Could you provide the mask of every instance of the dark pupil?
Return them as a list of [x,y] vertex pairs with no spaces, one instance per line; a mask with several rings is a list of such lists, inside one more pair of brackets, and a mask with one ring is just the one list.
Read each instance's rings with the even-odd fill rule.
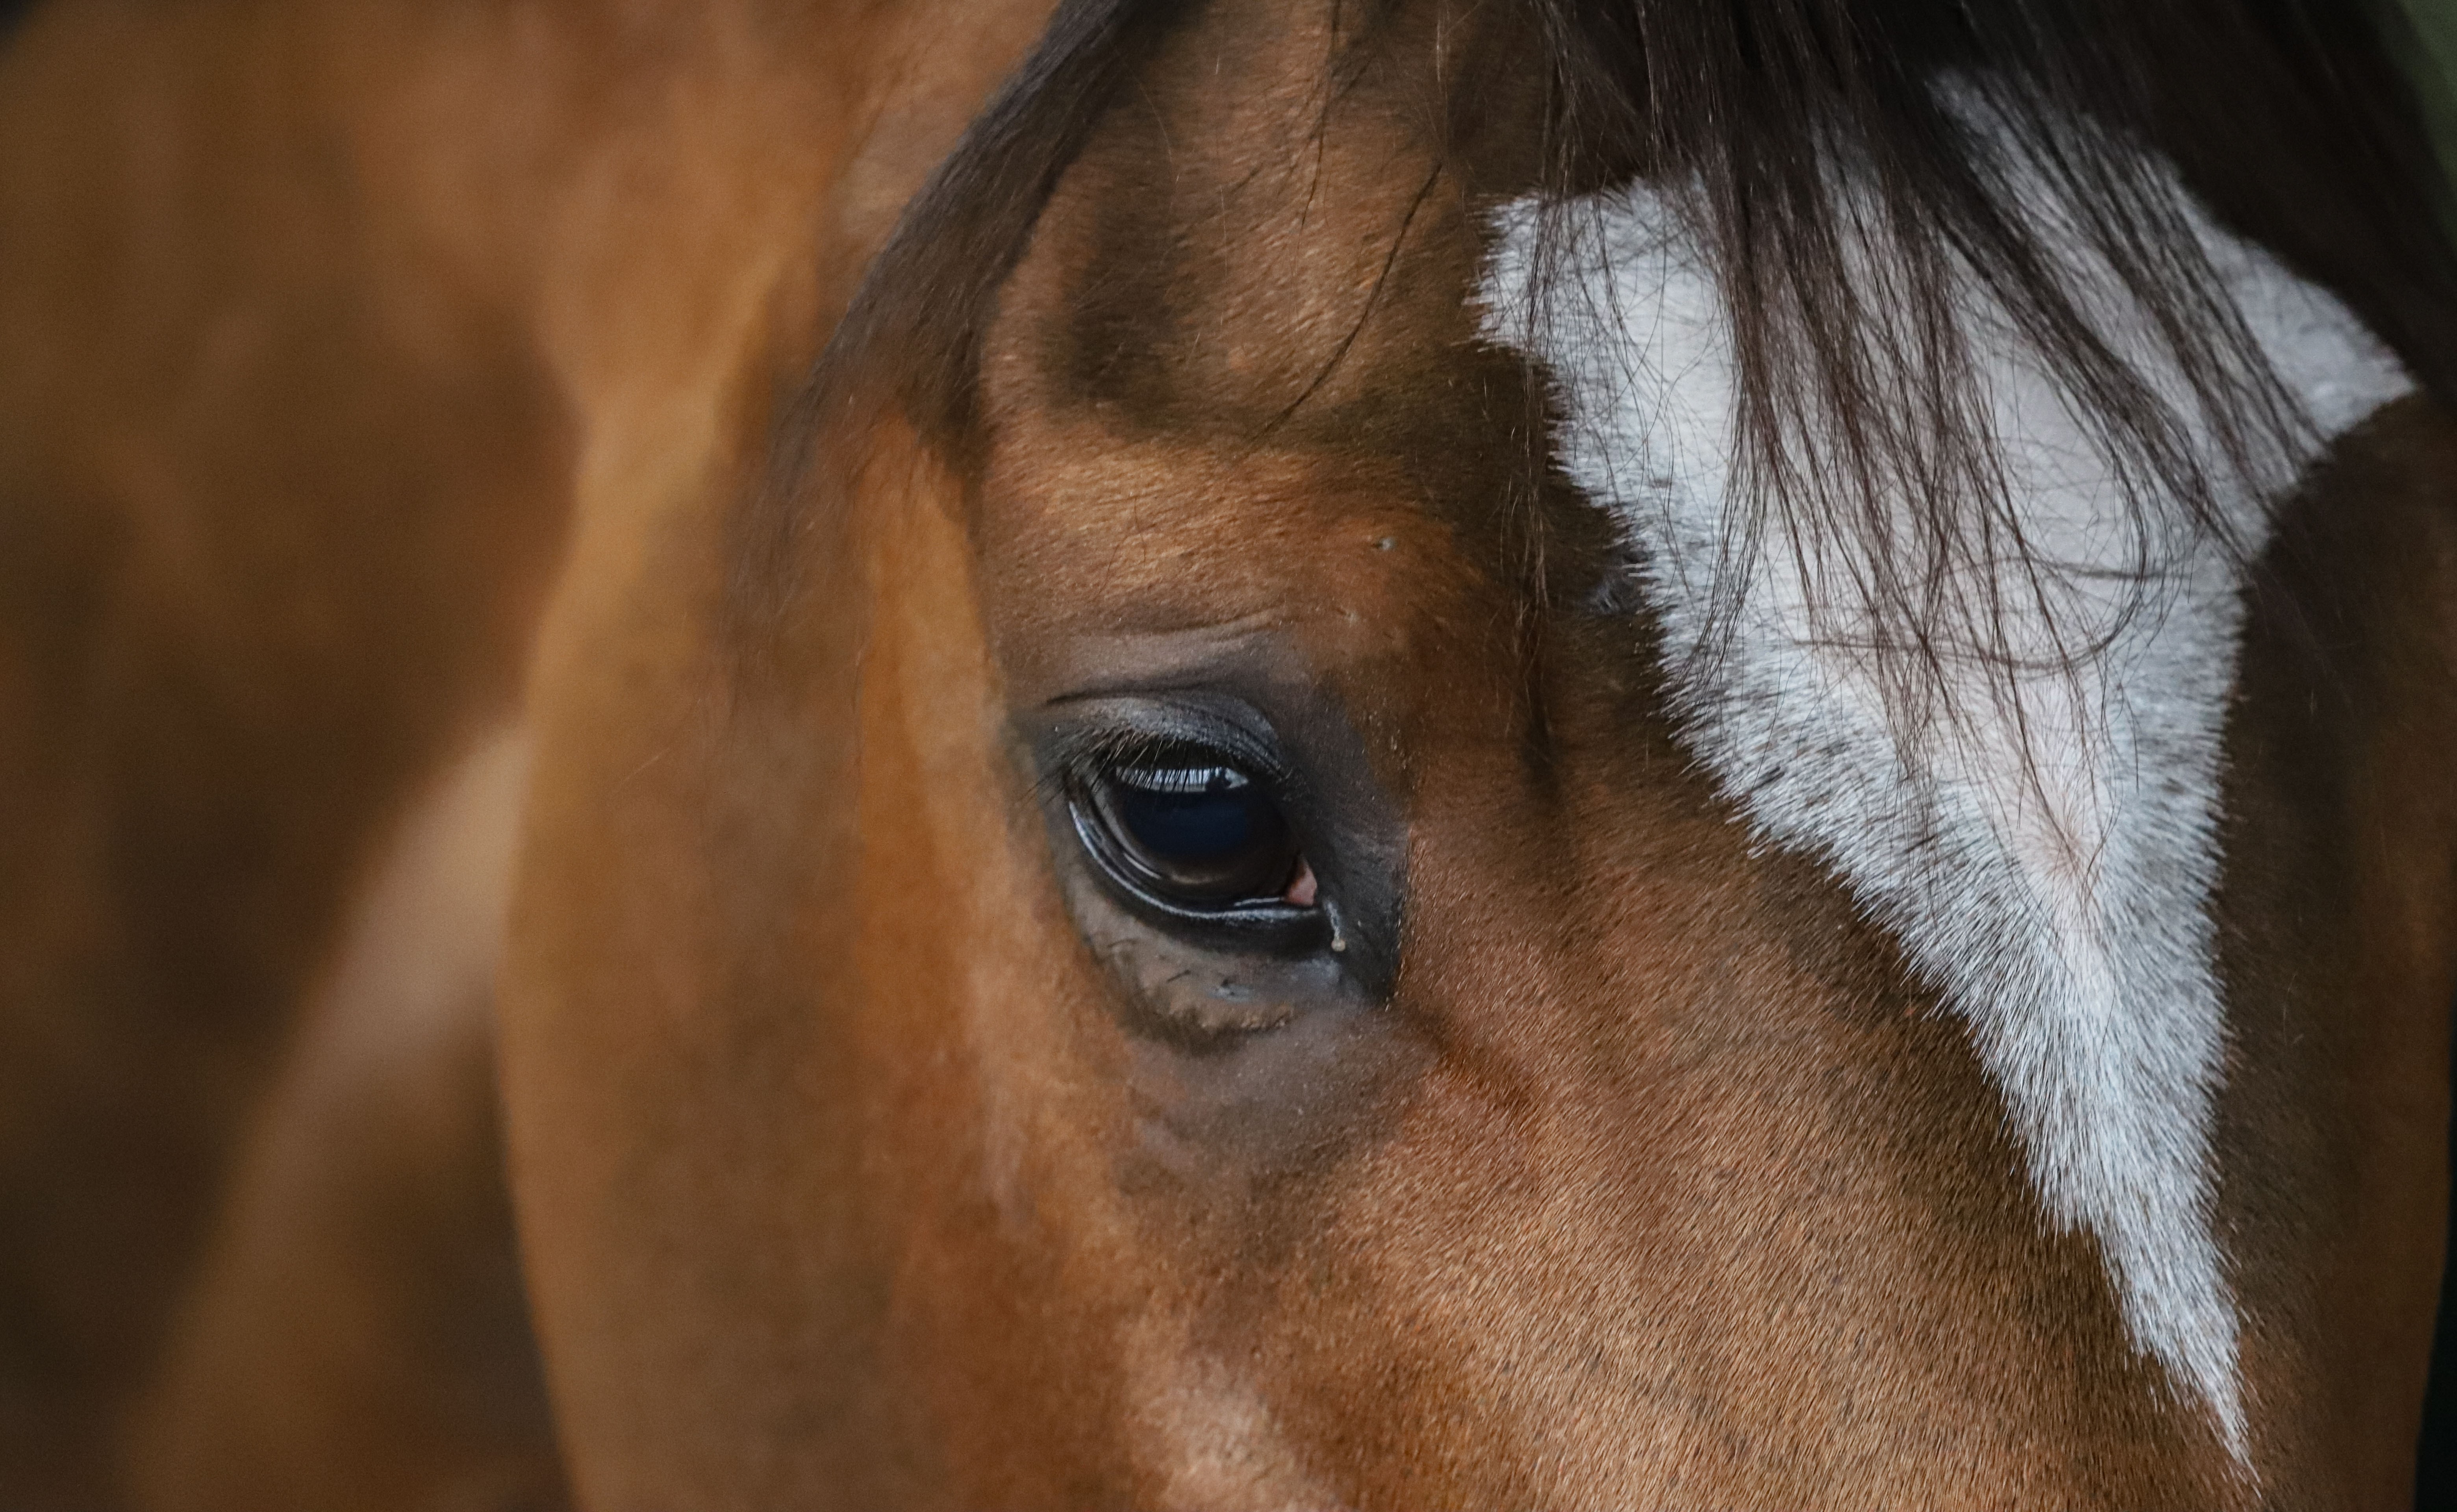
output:
[[1097,784],[1100,805],[1129,868],[1142,874],[1137,880],[1173,901],[1208,906],[1276,900],[1292,880],[1296,860],[1292,839],[1279,810],[1260,785],[1234,769],[1216,766],[1115,768]]

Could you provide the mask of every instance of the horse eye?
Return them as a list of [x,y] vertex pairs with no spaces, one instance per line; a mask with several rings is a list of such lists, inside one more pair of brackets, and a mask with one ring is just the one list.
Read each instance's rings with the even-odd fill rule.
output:
[[1184,759],[1132,761],[1101,767],[1077,777],[1072,796],[1076,825],[1091,856],[1123,886],[1168,908],[1212,914],[1311,903],[1310,877],[1292,829],[1264,784],[1234,765],[1191,756]]

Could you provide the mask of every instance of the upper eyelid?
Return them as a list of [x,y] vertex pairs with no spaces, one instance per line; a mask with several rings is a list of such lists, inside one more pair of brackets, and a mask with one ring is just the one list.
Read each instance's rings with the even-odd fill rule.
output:
[[1167,701],[1103,697],[1054,705],[1052,711],[1073,713],[1078,716],[1055,727],[1043,737],[1044,783],[1098,766],[1155,757],[1187,756],[1185,765],[1230,766],[1275,792],[1296,786],[1294,769],[1278,748],[1277,733],[1259,715],[1237,706],[1247,717],[1235,718],[1214,709]]

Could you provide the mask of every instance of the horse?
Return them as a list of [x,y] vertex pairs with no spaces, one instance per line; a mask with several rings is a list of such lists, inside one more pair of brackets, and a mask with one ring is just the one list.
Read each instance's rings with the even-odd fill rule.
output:
[[[264,532],[301,582],[386,585],[275,629],[359,659],[260,674],[310,709],[231,714],[201,775],[144,732],[161,690],[54,631],[101,715],[25,673],[0,687],[112,735],[35,746],[56,791],[141,807],[236,792],[242,836],[306,830],[201,922],[156,853],[116,859],[120,926],[249,965],[206,1027],[177,1020],[184,981],[126,984],[22,923],[49,1012],[104,1006],[140,1089],[186,1087],[166,1021],[256,1063],[253,1133],[226,1105],[132,1119],[238,1168],[131,1430],[154,1504],[301,1505],[458,1445],[473,1497],[559,1497],[531,1466],[546,1407],[570,1498],[585,1507],[2362,1506],[2406,1498],[2441,1249],[2457,928],[2455,251],[2395,16],[2323,5],[1414,0],[1064,0],[1051,15],[1000,11],[960,59],[939,11],[840,46],[722,11],[673,48],[516,10],[299,47],[381,175],[268,154],[263,174],[402,220],[267,273],[349,293],[285,345],[240,332],[190,393],[328,404],[201,425],[144,389],[118,401],[196,448],[78,472],[38,420],[58,368],[13,357],[10,497],[129,497],[239,531],[242,496],[301,501],[406,486],[415,543]],[[440,1310],[485,1337],[430,1371],[516,1401],[518,1457],[340,1350],[292,1349],[290,1310],[414,1374]],[[881,49],[939,66],[921,126],[792,135],[811,79]],[[32,225],[84,183],[53,163],[10,181],[16,231],[141,312],[154,292]],[[438,130],[587,37],[604,43],[502,141]],[[100,13],[35,13],[9,60],[52,59],[52,110],[85,94],[63,35]],[[526,1327],[506,1322],[504,1214],[483,1202],[497,1094]],[[485,1255],[495,1282],[434,1291],[402,1228]],[[66,1159],[91,1113],[47,1090],[48,1146],[10,1139],[12,1171]],[[365,744],[267,758],[239,739],[314,715]],[[174,669],[223,667],[200,619],[136,642]],[[78,859],[80,809],[54,798],[10,818]],[[184,77],[207,28],[132,20]],[[36,578],[7,595],[25,625],[79,624]],[[59,505],[35,561],[99,552]],[[264,346],[322,362],[236,383]],[[236,593],[238,564],[208,559],[187,581]]]

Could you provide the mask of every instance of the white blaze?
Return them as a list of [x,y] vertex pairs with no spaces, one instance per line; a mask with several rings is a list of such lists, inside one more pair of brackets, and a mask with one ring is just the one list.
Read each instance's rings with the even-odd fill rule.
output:
[[[2110,577],[2137,564],[2116,464],[1993,298],[1965,276],[1955,297],[1979,368],[1974,400],[1994,425],[2013,504],[2034,550],[2057,567],[2047,610],[2010,566],[1972,564],[1957,586],[1972,603],[2003,573],[2006,645],[2040,670],[2011,672],[1947,650],[1948,714],[1905,743],[1882,695],[1904,673],[1857,600],[1851,561],[1879,548],[1848,539],[1805,562],[1777,534],[1763,551],[1729,554],[1736,365],[1719,288],[1702,251],[1661,199],[1642,186],[1558,206],[1545,280],[1536,282],[1538,204],[1506,207],[1483,287],[1487,333],[1547,365],[1565,414],[1555,455],[1571,479],[1614,516],[1637,550],[1641,590],[1661,623],[1683,736],[1765,837],[1824,859],[1971,1028],[1980,1056],[2005,1097],[2045,1207],[2055,1222],[2096,1233],[2132,1338],[2206,1403],[2240,1460],[2246,1452],[2233,1296],[2213,1228],[2212,1110],[2222,1069],[2224,1009],[2212,961],[2221,737],[2243,611],[2228,553],[2175,518],[2159,576],[2132,615]],[[2339,303],[2185,205],[2185,214],[2253,336],[2323,436],[2340,432],[2412,386],[2403,370]],[[2038,215],[2099,333],[2185,419],[2241,547],[2256,552],[2268,532],[2265,500],[2289,486],[2309,454],[2272,459],[2274,476],[2247,482],[2227,467],[2184,380],[2104,263],[2075,235],[2043,181],[2009,154],[1999,167]],[[2047,671],[2077,628],[2101,651],[2074,673]],[[1722,655],[1685,657],[1712,631]]]

